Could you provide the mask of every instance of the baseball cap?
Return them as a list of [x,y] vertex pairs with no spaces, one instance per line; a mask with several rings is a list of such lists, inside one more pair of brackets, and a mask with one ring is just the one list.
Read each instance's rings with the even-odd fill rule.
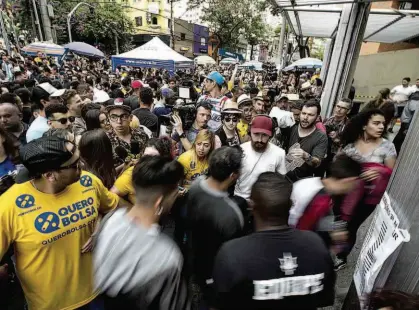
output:
[[51,83],[45,82],[46,83],[42,83],[37,86],[41,88],[45,91],[48,92],[50,96],[56,92],[57,92],[57,89],[50,84]]
[[106,107],[106,111],[109,113],[111,110],[116,109],[122,109],[128,112],[129,113],[131,113],[131,107],[123,104],[123,99],[122,101],[116,100],[115,100],[113,105],[110,105]]
[[[73,157],[75,151],[71,152],[67,149],[66,144],[69,141],[53,136],[43,137],[32,141],[22,147],[20,153],[21,160],[23,164],[28,170],[31,175],[42,174],[51,171],[57,170]],[[75,146],[74,150],[76,150]]]
[[143,83],[142,82],[138,80],[134,80],[133,82],[132,80],[131,87],[134,89],[138,89],[143,87]]
[[161,93],[162,97],[169,99],[175,97],[175,93],[172,89],[168,88],[163,88],[162,90],[161,88]]
[[51,97],[60,97],[65,93],[66,89],[61,89],[57,90],[53,93],[49,96]]
[[221,86],[222,85],[225,83],[225,79],[224,78],[220,73],[216,71],[212,71],[206,78],[214,81],[219,85]]
[[264,133],[270,136],[272,136],[273,123],[271,118],[265,115],[260,115],[255,117],[252,121],[251,126],[251,132],[254,133]]
[[99,90],[94,93],[93,100],[94,103],[103,103],[110,99],[109,94],[102,90]]

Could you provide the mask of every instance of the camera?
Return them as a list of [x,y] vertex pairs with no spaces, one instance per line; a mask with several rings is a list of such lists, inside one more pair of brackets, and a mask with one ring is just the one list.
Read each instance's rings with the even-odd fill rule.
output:
[[181,119],[183,127],[184,132],[185,131],[189,130],[192,126],[195,120],[196,114],[196,108],[195,103],[181,103],[174,106],[173,110]]

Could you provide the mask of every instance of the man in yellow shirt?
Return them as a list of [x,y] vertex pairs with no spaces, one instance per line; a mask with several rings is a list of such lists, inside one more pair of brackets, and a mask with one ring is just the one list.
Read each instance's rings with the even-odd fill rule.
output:
[[13,243],[17,270],[29,309],[42,309],[67,310],[79,308],[92,302],[98,294],[93,290],[91,244],[91,238],[98,214],[104,214],[117,206],[119,200],[118,196],[108,191],[99,179],[92,174],[79,170],[79,154],[74,144],[56,137],[48,137],[35,140],[21,148],[21,159],[33,179],[25,183],[14,185],[0,197],[0,259]]

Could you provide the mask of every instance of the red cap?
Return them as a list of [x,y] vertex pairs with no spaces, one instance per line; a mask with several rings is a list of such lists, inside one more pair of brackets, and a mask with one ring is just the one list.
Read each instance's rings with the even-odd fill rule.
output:
[[260,115],[255,117],[252,121],[251,126],[251,132],[254,133],[264,133],[270,136],[272,136],[273,123],[271,118],[267,116]]
[[143,87],[143,86],[142,82],[138,80],[134,80],[133,82],[132,80],[131,87],[134,89],[138,89]]

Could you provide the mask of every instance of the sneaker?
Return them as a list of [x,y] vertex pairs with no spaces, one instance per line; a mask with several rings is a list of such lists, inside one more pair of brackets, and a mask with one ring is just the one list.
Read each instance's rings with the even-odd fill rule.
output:
[[347,264],[347,262],[346,258],[342,259],[336,257],[334,264],[334,269],[336,272],[340,270],[345,268]]

